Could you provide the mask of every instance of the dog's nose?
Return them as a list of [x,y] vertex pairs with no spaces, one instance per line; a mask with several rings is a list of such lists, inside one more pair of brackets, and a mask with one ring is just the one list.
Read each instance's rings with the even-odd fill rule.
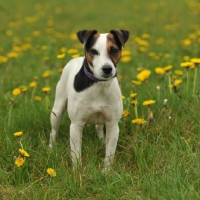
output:
[[107,75],[109,75],[112,71],[112,67],[109,65],[104,65],[102,68],[103,72]]

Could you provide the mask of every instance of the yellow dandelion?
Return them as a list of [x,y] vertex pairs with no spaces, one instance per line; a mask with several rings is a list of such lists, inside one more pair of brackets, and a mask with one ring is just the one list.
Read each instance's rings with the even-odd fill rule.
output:
[[137,93],[131,93],[130,96],[132,99],[135,99],[137,95]]
[[141,81],[133,80],[132,79],[132,84],[136,86],[141,85]]
[[127,117],[131,114],[130,113],[128,110],[124,110],[123,112],[123,116],[126,117]]
[[186,55],[186,56],[183,57],[184,62],[185,61],[189,61],[190,59],[190,57]]
[[190,46],[192,42],[191,41],[190,39],[185,39],[181,41],[182,45],[186,46]]
[[146,123],[146,121],[142,118],[137,118],[133,120],[132,121],[133,124],[137,124],[142,125]]
[[65,58],[65,53],[61,53],[63,54],[58,54],[57,57],[58,59],[62,59]]
[[182,82],[182,80],[180,79],[176,79],[173,84],[174,88],[175,87],[179,86]]
[[155,73],[161,75],[165,74],[165,70],[163,69],[164,68],[159,67],[155,68]]
[[76,54],[72,55],[72,58],[75,58],[80,56],[80,54]]
[[41,101],[43,99],[39,96],[34,96],[34,100],[39,101]]
[[131,103],[131,105],[135,106],[136,104],[137,106],[138,102],[137,100],[132,100]]
[[17,164],[17,167],[20,167],[24,164],[25,160],[26,159],[19,157],[21,158],[17,158],[15,161],[16,166]]
[[169,72],[173,67],[172,65],[167,65],[169,66],[164,67],[165,72]]
[[191,61],[192,62],[195,64],[200,64],[200,58],[192,58]]
[[143,102],[144,107],[145,106],[149,106],[155,103],[155,100],[147,100]]
[[60,49],[61,53],[66,53],[67,49],[66,47],[63,47]]
[[182,67],[187,69],[191,67],[191,66],[195,64],[192,62],[183,62],[179,65]]
[[32,34],[34,37],[38,37],[41,33],[40,31],[33,31]]
[[0,63],[6,63],[8,60],[8,58],[4,56],[0,56]]
[[37,86],[37,82],[36,81],[32,81],[29,85],[32,89],[33,88]]
[[54,169],[50,168],[47,169],[47,174],[51,176],[51,177],[55,177],[56,175],[56,171]]
[[23,132],[19,131],[21,132],[15,132],[14,135],[15,137],[19,137],[22,136]]
[[18,52],[9,52],[9,54],[8,52],[6,56],[9,58],[16,58],[20,55],[19,54]]
[[121,59],[122,62],[126,63],[131,61],[132,59],[132,57],[127,55],[128,56],[123,56]]
[[123,50],[122,52],[122,56],[131,56],[131,54],[132,54],[130,50]]
[[137,79],[141,81],[144,81],[150,76],[151,72],[150,70],[146,69],[144,70],[137,75]]
[[77,49],[70,49],[66,52],[68,52],[68,54],[76,54],[80,51]]
[[24,157],[29,157],[30,156],[25,150],[21,149],[19,149],[19,153]]
[[46,94],[50,91],[50,87],[45,87],[41,89],[43,90],[42,91]]
[[145,39],[149,39],[150,37],[150,35],[146,33],[144,33],[143,35],[142,33],[142,38]]
[[48,47],[46,45],[42,45],[41,48],[41,50],[46,51]]
[[20,95],[21,91],[19,88],[15,88],[12,92],[13,95],[16,96]]
[[122,95],[122,100],[126,99],[124,98],[126,97]]
[[183,75],[183,71],[181,70],[175,70],[175,72],[174,73],[179,76],[182,76]]
[[48,78],[52,73],[52,71],[51,70],[47,70],[43,72],[42,77],[44,78]]

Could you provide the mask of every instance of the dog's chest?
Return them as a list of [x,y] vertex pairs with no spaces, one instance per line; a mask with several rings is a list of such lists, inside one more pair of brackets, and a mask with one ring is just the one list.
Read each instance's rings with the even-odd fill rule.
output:
[[88,124],[104,124],[106,120],[107,121],[110,121],[112,119],[112,115],[110,114],[108,106],[90,106],[85,112],[85,114],[83,116],[83,121],[85,121],[87,125]]

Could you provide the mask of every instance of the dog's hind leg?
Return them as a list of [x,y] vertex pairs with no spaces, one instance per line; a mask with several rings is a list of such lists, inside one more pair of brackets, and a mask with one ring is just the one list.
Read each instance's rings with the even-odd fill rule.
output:
[[65,90],[65,85],[60,81],[59,81],[56,88],[56,95],[54,105],[51,114],[50,118],[51,124],[52,130],[51,128],[50,138],[49,147],[52,148],[53,144],[54,142],[55,144],[56,136],[56,135],[58,131],[60,125],[61,119],[67,107],[67,98]]

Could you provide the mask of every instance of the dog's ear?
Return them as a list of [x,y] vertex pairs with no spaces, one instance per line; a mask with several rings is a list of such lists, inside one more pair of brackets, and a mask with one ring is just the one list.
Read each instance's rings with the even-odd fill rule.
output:
[[81,43],[85,45],[87,41],[88,41],[90,37],[97,33],[97,30],[81,30],[83,31],[78,31],[77,33],[77,37]]
[[122,46],[124,46],[124,45],[127,41],[129,37],[130,33],[129,31],[120,29],[118,30],[110,30],[110,34],[111,33],[118,39]]

